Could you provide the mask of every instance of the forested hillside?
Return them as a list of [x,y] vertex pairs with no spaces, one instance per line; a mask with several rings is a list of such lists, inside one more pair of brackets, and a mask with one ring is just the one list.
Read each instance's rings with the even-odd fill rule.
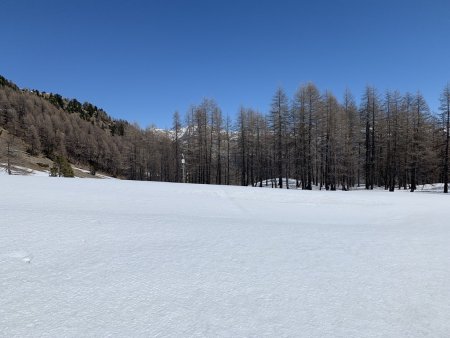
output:
[[[12,137],[24,140],[30,154],[43,154],[51,159],[64,158],[75,164],[89,165],[93,172],[97,170],[125,179],[214,184],[265,185],[282,188],[286,178],[295,179],[297,187],[310,190],[315,186],[329,190],[344,189],[360,186],[370,189],[384,187],[392,191],[396,188],[415,190],[418,184],[448,182],[448,160],[450,101],[450,86],[442,91],[440,115],[433,115],[421,94],[401,94],[396,91],[381,93],[371,87],[366,88],[358,103],[349,91],[339,100],[328,91],[322,92],[311,83],[301,86],[290,99],[281,88],[274,93],[270,110],[267,114],[248,108],[241,108],[235,120],[225,115],[214,101],[206,99],[198,105],[190,107],[183,118],[176,112],[173,116],[173,129],[164,131],[154,128],[142,129],[123,120],[116,120],[94,105],[35,90],[24,90],[0,76],[0,128],[7,130]],[[185,161],[184,172],[181,160],[184,155]],[[8,157],[9,151],[2,151]]]
[[[75,164],[90,166],[93,172],[99,170],[121,178],[161,180],[159,158],[156,153],[162,154],[164,150],[159,148],[166,146],[170,147],[170,139],[160,131],[151,128],[147,130],[141,130],[125,121],[112,119],[102,110],[91,104],[86,102],[82,104],[74,99],[66,99],[57,94],[42,93],[36,90],[21,90],[14,84],[1,77],[0,82],[0,128],[6,129],[14,138],[23,139],[28,146],[27,152],[33,155],[42,154],[52,159],[63,157]],[[141,166],[145,164],[145,169]]]

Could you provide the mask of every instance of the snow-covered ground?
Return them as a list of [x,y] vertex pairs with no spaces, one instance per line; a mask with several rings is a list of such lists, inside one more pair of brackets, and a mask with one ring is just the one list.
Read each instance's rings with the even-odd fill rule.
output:
[[[26,167],[16,165],[11,165],[11,175],[34,176],[42,176],[46,177],[50,176],[49,170],[36,170]],[[9,175],[7,168],[7,163],[0,163],[0,175]],[[75,171],[79,171],[85,174],[89,174],[90,176],[90,171],[82,168],[76,167],[72,165],[72,167]],[[115,179],[113,177],[98,173],[94,177],[104,179]]]
[[[81,172],[85,174],[87,174],[91,176],[90,178],[92,178],[91,171],[89,170],[80,168],[72,165],[72,167],[73,169]],[[105,179],[116,179],[110,176],[104,175],[97,172],[95,175],[95,177]]]
[[[21,166],[14,165],[12,166],[11,167],[11,171],[12,175],[24,175],[29,176],[27,175],[36,176],[49,176],[49,172],[48,170],[44,170],[40,171],[25,167]],[[7,164],[8,163],[0,163],[0,175],[8,175]]]
[[0,336],[91,337],[365,337],[449,337],[450,333],[450,223],[448,215],[449,197],[443,194],[423,193],[391,193],[380,191],[329,192],[190,185],[87,179],[81,180],[38,177],[0,176]]

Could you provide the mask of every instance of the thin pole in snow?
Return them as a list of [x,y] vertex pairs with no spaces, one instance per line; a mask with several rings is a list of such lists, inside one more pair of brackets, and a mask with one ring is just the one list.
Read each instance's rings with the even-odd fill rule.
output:
[[182,156],[181,162],[182,166],[182,179],[183,183],[186,183],[185,167],[185,158],[183,153]]

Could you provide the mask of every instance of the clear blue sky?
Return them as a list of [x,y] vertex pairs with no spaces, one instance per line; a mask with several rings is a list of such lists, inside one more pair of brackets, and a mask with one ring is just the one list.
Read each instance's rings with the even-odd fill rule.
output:
[[241,104],[267,112],[275,88],[282,85],[290,96],[301,83],[313,80],[322,90],[329,89],[339,98],[347,86],[358,100],[366,84],[374,85],[382,92],[387,89],[397,89],[403,92],[421,90],[433,110],[437,108],[440,91],[450,79],[450,0],[371,1],[367,0],[331,1],[231,1],[134,0],[120,1],[2,0],[0,6],[1,47],[0,52],[0,73],[23,87],[34,88],[89,101],[105,109],[111,116],[138,122],[143,128],[153,123],[160,127],[170,127],[173,111],[178,110],[184,115],[190,105],[198,103],[205,97],[215,98],[225,114],[235,115]]

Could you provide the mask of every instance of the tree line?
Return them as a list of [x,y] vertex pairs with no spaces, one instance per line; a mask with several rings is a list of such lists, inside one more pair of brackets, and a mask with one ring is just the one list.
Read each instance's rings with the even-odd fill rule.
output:
[[432,114],[421,92],[401,94],[397,91],[378,92],[374,87],[366,87],[358,103],[348,90],[339,101],[330,91],[321,91],[312,83],[303,84],[290,98],[281,87],[273,95],[270,109],[266,114],[243,106],[234,119],[223,113],[215,100],[205,99],[200,104],[191,106],[183,117],[176,111],[173,115],[173,127],[169,130],[162,130],[153,126],[143,129],[126,121],[113,119],[107,113],[90,103],[64,98],[60,95],[22,89],[0,76],[0,127],[26,142],[30,155],[43,154],[52,159],[67,158],[71,163],[89,166],[93,174],[98,170],[117,177],[136,180],[253,186],[269,185],[275,188],[298,188],[310,190],[314,187],[328,190],[383,187],[388,190],[403,189],[416,190],[418,185],[440,182],[444,182],[444,191],[448,193],[449,130],[450,124],[450,85],[442,90],[439,114]]

